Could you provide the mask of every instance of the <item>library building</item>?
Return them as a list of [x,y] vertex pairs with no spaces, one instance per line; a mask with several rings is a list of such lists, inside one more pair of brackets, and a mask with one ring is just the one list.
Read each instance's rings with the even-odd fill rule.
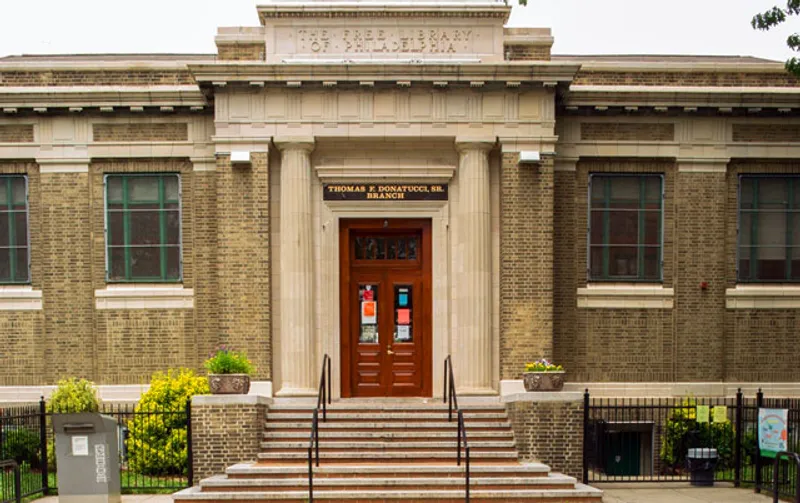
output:
[[737,389],[800,397],[800,84],[779,62],[744,56],[563,55],[553,53],[550,28],[506,26],[512,6],[496,0],[405,2],[346,1],[264,2],[250,27],[218,28],[215,54],[7,55],[0,62],[0,402],[35,401],[60,379],[80,376],[96,382],[104,400],[136,400],[154,372],[186,366],[204,375],[203,362],[221,344],[245,351],[254,366],[250,396],[254,403],[317,399],[323,357],[330,357],[332,398],[335,403],[442,401],[451,371],[462,403],[508,403],[512,422],[527,395],[522,378],[527,364],[544,358],[565,368],[565,397],[587,389],[596,397],[733,397]]
[[257,8],[261,26],[218,29],[217,54],[7,56],[0,59],[0,303],[0,381],[8,398],[78,375],[125,394],[146,383],[154,371],[179,367],[197,368],[220,343],[246,351],[255,365],[254,387],[270,397],[314,394],[322,355],[333,359],[334,397],[440,395],[445,357],[451,355],[462,394],[499,395],[519,392],[525,364],[545,357],[565,367],[567,386],[615,393],[638,388],[669,394],[678,389],[727,393],[731,387],[759,383],[800,391],[800,118],[800,84],[777,62],[748,57],[555,55],[549,28],[504,28],[511,8],[501,2],[465,1],[458,3],[270,3]]

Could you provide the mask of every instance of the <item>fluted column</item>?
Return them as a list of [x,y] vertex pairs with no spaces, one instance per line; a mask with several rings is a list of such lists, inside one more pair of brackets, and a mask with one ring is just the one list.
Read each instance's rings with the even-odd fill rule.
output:
[[473,391],[477,392],[490,390],[492,386],[491,277],[491,241],[489,153],[495,141],[456,141],[460,157],[458,176],[458,208],[456,217],[455,242],[456,249],[454,269],[455,297],[456,310],[453,337],[455,366],[459,387],[467,392]]
[[314,342],[313,261],[313,248],[311,198],[311,171],[310,154],[314,147],[314,138],[275,140],[276,145],[281,152],[280,197],[280,331],[281,387],[279,395],[300,395],[314,392],[315,353]]

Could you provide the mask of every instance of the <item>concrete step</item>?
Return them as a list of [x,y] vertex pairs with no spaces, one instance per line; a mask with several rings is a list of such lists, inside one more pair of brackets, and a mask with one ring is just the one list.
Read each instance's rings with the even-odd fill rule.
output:
[[[455,421],[451,422],[445,420],[435,421],[413,422],[413,430],[406,422],[376,422],[372,421],[358,422],[337,422],[329,419],[326,423],[322,421],[318,423],[320,430],[343,430],[376,429],[411,431],[427,431],[431,430],[440,431],[457,431],[457,425]],[[310,417],[305,420],[294,420],[267,422],[264,428],[269,431],[282,430],[297,430],[310,431],[311,421]],[[468,421],[468,432],[486,429],[492,430],[511,429],[511,424],[507,421]]]
[[[481,503],[485,501],[502,501],[508,503],[517,503],[543,501],[565,503],[602,503],[602,491],[579,484],[573,489],[527,490],[489,490],[471,489],[471,500],[475,503]],[[427,491],[423,490],[389,490],[367,491],[314,491],[314,499],[332,502],[351,502],[355,500],[361,503],[379,503],[388,500],[404,501],[417,500],[429,500],[441,503],[462,503],[464,499],[464,489]],[[279,501],[290,503],[308,502],[308,491],[220,492],[202,492],[200,487],[193,487],[173,494],[174,501],[203,501],[209,503],[218,503],[234,501],[245,501],[249,503]]]
[[[423,405],[411,403],[405,404],[367,404],[336,403],[327,406],[328,412],[334,411],[339,412],[350,411],[359,413],[392,412],[412,412],[447,413],[449,410],[448,405],[439,403]],[[316,407],[316,403],[299,405],[297,404],[272,404],[268,410],[278,412],[293,412],[297,411],[307,413],[312,412]],[[506,412],[506,408],[504,404],[485,404],[483,405],[475,405],[461,406],[460,409],[466,413],[481,412]]]
[[[357,421],[374,422],[378,420],[387,421],[418,422],[447,420],[448,416],[445,412],[439,413],[406,411],[400,412],[378,412],[372,413],[344,411],[346,412],[328,411],[327,416],[327,421],[347,421],[352,422]],[[307,421],[311,419],[313,413],[309,412],[288,411],[283,412],[270,409],[267,414],[267,422],[284,421]],[[508,421],[507,414],[503,412],[472,412],[464,414],[466,422],[480,420],[485,422],[498,421]]]
[[[320,438],[319,446],[321,450],[327,451],[342,450],[381,450],[385,451],[400,450],[406,451],[411,450],[440,450],[455,449],[456,441],[455,437],[450,441],[389,441],[385,442],[377,441],[364,441],[333,442]],[[261,443],[261,449],[280,450],[308,449],[310,438],[300,441],[270,441]],[[515,442],[511,440],[469,441],[469,445],[472,451],[480,449],[515,449]]]
[[[334,431],[326,429],[320,429],[320,439],[332,441],[348,441],[352,439],[363,441],[384,441],[395,440],[402,441],[409,440],[426,441],[438,439],[450,440],[456,437],[457,429],[450,430],[422,432],[405,430],[399,431]],[[486,431],[473,431],[471,428],[468,432],[468,438],[469,442],[494,439],[505,440],[513,440],[513,432],[509,430]],[[266,440],[290,440],[307,441],[310,434],[310,429],[306,431],[265,431],[262,437]]]
[[[453,462],[438,464],[427,463],[418,465],[406,464],[393,464],[329,465],[324,464],[319,467],[314,467],[314,478],[332,478],[355,477],[361,478],[376,477],[386,478],[407,476],[445,478],[453,477],[463,479],[466,469],[464,465],[458,466]],[[547,477],[551,468],[541,463],[520,463],[513,461],[503,464],[484,465],[476,463],[471,463],[471,476],[484,478],[493,477]],[[228,478],[272,478],[281,477],[294,478],[307,476],[307,465],[285,465],[281,466],[252,463],[242,463],[229,467],[226,471]]]
[[[314,481],[315,490],[342,491],[411,488],[434,490],[458,489],[463,487],[465,483],[464,477],[439,478],[415,477],[379,478],[372,477],[360,478],[351,477],[339,478],[322,478]],[[201,485],[203,492],[236,491],[300,491],[308,489],[308,478],[265,478],[237,479],[221,475],[202,480]],[[559,474],[552,474],[546,477],[470,477],[471,488],[486,490],[491,489],[499,490],[506,489],[573,489],[576,482],[575,478]]]
[[[356,451],[336,452],[321,452],[320,457],[323,463],[330,463],[397,462],[416,463],[430,461],[439,461],[448,460],[454,462],[458,458],[454,444],[450,450],[420,450],[416,451],[400,450],[396,451],[378,450],[369,450],[365,449]],[[258,453],[259,462],[306,462],[308,454],[305,449],[289,452],[276,452],[270,451]],[[516,460],[518,455],[515,449],[505,451],[480,451],[471,453],[471,461],[478,462],[488,460]]]

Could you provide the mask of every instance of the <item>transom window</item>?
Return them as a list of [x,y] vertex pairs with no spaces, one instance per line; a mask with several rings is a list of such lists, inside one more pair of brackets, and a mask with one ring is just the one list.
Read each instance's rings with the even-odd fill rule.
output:
[[590,179],[589,258],[589,279],[595,281],[662,281],[663,214],[663,175],[591,174]]
[[391,236],[375,237],[366,236],[355,238],[355,258],[358,260],[417,260],[419,240],[418,236]]
[[178,174],[160,174],[110,175],[105,176],[106,200],[107,280],[114,282],[172,282],[181,280],[181,227],[180,182]]
[[761,176],[741,175],[740,180],[738,259],[738,280],[742,282],[800,282],[800,176]]
[[30,283],[30,272],[28,228],[28,208],[27,177],[23,175],[0,176],[0,283],[11,284]]

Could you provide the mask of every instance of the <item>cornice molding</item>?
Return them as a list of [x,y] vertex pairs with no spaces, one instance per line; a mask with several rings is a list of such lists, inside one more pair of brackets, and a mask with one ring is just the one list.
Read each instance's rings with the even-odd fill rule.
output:
[[572,82],[580,65],[542,62],[538,63],[493,63],[489,64],[469,63],[464,64],[426,63],[422,60],[418,63],[401,62],[376,64],[371,62],[342,61],[301,64],[294,63],[280,64],[255,64],[243,62],[228,62],[206,65],[190,65],[190,69],[198,82],[209,84],[217,82],[241,82],[248,83],[252,81],[280,83],[289,82],[314,82],[337,81],[341,82],[386,81],[437,82],[441,81],[458,82],[509,82]]

